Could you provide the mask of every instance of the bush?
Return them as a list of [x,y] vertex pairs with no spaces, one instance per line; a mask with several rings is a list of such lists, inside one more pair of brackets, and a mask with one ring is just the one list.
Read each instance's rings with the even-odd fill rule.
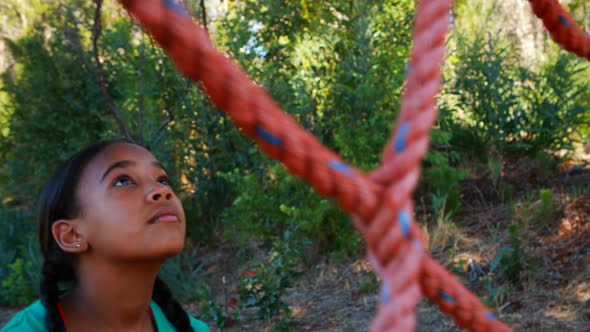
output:
[[546,227],[550,225],[553,221],[555,216],[556,210],[555,205],[553,201],[553,191],[550,189],[542,189],[539,191],[540,199],[541,199],[540,204],[541,204],[539,209],[537,218],[542,225]]
[[0,234],[0,304],[10,306],[21,306],[31,303],[38,295],[38,287],[40,279],[41,263],[41,256],[36,237],[34,235],[34,224],[30,221],[31,215],[28,211],[21,209],[9,208],[0,204],[0,229],[4,230]]
[[279,315],[279,320],[275,322],[275,329],[280,330],[287,330],[296,323],[291,318],[291,312],[283,298],[289,288],[293,286],[296,280],[302,273],[297,270],[300,252],[298,249],[289,245],[289,239],[290,233],[285,233],[282,241],[276,241],[269,253],[267,260],[253,266],[250,270],[246,271],[245,276],[241,281],[239,288],[239,296],[241,305],[247,307],[254,307],[258,308],[257,314],[260,319],[270,319]]
[[0,305],[15,306],[24,306],[29,304],[39,297],[39,290],[41,271],[42,258],[36,237],[28,235],[23,237],[25,243],[20,245],[15,260],[8,264],[3,277],[0,282]]
[[477,35],[473,40],[459,35],[453,61],[456,65],[454,73],[445,88],[449,94],[443,98],[443,108],[450,110],[456,120],[450,124],[453,133],[452,144],[468,153],[475,159],[487,161],[487,157],[514,153],[527,154],[533,156],[542,151],[549,150],[561,150],[572,151],[574,142],[581,140],[581,128],[588,123],[588,117],[583,115],[588,111],[588,106],[583,101],[583,94],[588,87],[576,81],[583,69],[580,61],[570,55],[559,55],[536,71],[522,65],[511,46],[491,35],[486,38]]
[[199,286],[203,282],[197,279],[203,267],[198,258],[198,247],[190,247],[189,244],[179,255],[167,260],[162,267],[159,274],[162,279],[170,288],[174,296],[182,303],[188,303],[200,299],[201,295]]
[[421,182],[421,187],[427,190],[434,197],[445,197],[439,206],[432,205],[434,214],[438,212],[442,205],[447,213],[453,214],[458,211],[460,207],[459,184],[469,173],[454,166],[458,162],[459,156],[458,152],[452,149],[449,144],[451,139],[451,133],[442,129],[435,128],[431,133],[432,149],[425,155],[423,175]]
[[8,266],[10,272],[6,278],[1,283],[0,300],[3,305],[14,306],[24,306],[31,303],[36,298],[35,293],[32,288],[27,277],[26,271],[29,267],[31,263],[29,262],[25,262],[22,258],[18,258]]
[[[242,243],[254,239],[262,242],[266,247],[270,247],[273,242],[280,239],[284,240],[284,234],[290,234],[287,238],[291,246],[302,251],[311,249],[315,253],[327,253],[339,251],[349,254],[356,252],[360,241],[360,237],[351,224],[347,215],[343,212],[333,203],[318,196],[311,187],[286,172],[282,166],[275,164],[268,172],[261,175],[253,173],[242,175],[238,170],[224,175],[240,191],[232,206],[223,212],[223,220],[225,236],[229,239]],[[313,244],[314,248],[308,245]]]

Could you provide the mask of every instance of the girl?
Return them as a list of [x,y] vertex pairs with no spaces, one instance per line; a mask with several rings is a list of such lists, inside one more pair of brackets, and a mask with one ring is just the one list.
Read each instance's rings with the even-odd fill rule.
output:
[[[44,189],[39,204],[38,234],[44,258],[40,291],[42,298],[19,313],[1,331],[126,331],[190,331],[205,332],[210,331],[205,324],[188,315],[172,297],[169,288],[157,276],[160,267],[166,259],[179,253],[183,249],[186,223],[182,205],[171,189],[166,170],[147,149],[125,140],[114,140],[95,144],[75,154],[57,170]],[[61,291],[63,286],[68,286],[66,291]]]

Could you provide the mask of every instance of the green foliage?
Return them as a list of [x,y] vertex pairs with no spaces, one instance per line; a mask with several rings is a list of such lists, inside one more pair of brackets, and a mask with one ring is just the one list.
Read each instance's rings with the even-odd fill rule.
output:
[[508,296],[509,292],[509,288],[498,280],[493,273],[489,273],[483,277],[483,282],[485,294],[483,301],[483,303],[487,306],[499,309],[505,302]]
[[[0,160],[4,161],[0,173],[0,179],[7,178],[0,188],[0,193],[29,204],[36,198],[41,186],[60,162],[83,147],[102,139],[122,136],[101,91],[91,43],[91,29],[93,22],[94,6],[92,2],[75,1],[66,3],[53,2],[42,9],[43,20],[33,21],[27,33],[6,42],[11,55],[16,64],[2,75],[2,85],[7,99],[5,103],[8,125],[6,136],[0,143]],[[172,146],[171,142],[161,143],[163,137],[168,137],[169,131],[162,124],[167,116],[167,112],[183,108],[187,89],[183,85],[184,80],[174,70],[162,52],[146,45],[147,41],[124,13],[108,6],[103,13],[103,32],[99,41],[99,51],[104,67],[108,92],[135,140],[168,157]],[[169,165],[173,171],[176,165]]]
[[0,227],[3,231],[0,234],[0,280],[4,279],[7,276],[8,272],[7,266],[14,261],[18,253],[18,248],[25,245],[27,235],[34,231],[34,224],[31,222],[29,213],[27,211],[20,209],[10,208],[4,205],[0,205]]
[[29,304],[34,301],[34,300],[37,295],[29,283],[26,273],[26,271],[31,263],[29,262],[25,262],[22,258],[18,258],[8,266],[10,271],[7,277],[3,281],[2,279],[0,294],[0,299],[2,299],[2,305],[15,306],[24,306]]
[[331,133],[337,150],[346,160],[363,170],[373,169],[379,164],[381,151],[389,136],[390,129],[399,104],[399,97],[405,76],[406,57],[409,52],[411,25],[413,14],[412,2],[401,1],[385,4],[381,2],[367,1],[351,3],[347,13],[351,18],[342,22],[343,27],[334,47],[335,55],[340,61],[336,64],[334,82],[329,98],[329,113],[325,114],[326,120],[332,123]]
[[529,108],[528,113],[521,121],[525,123],[524,127],[528,135],[522,138],[525,144],[534,152],[546,149],[570,151],[574,148],[573,144],[580,141],[581,135],[580,128],[590,125],[590,120],[588,116],[589,106],[581,97],[590,89],[590,85],[576,83],[577,77],[587,75],[587,69],[579,59],[567,54],[561,54],[555,59],[551,59],[541,72],[533,76],[533,85],[527,85],[526,103]]
[[[301,274],[297,269],[300,253],[298,249],[288,245],[288,242],[275,242],[269,254],[268,261],[262,262],[254,266],[245,276],[241,281],[239,288],[239,292],[240,302],[247,307],[258,307],[257,315],[261,319],[269,319],[280,314],[280,318],[275,324],[275,328],[280,330],[287,329],[295,323],[290,319],[291,312],[288,306],[283,300],[283,298],[289,288],[293,286],[296,280]],[[290,234],[285,234],[284,237],[288,238]]]
[[496,250],[491,251],[486,261],[487,266],[482,267],[477,262],[461,260],[452,267],[453,272],[466,277],[473,282],[478,280],[483,288],[484,294],[482,300],[488,306],[494,307],[500,310],[502,306],[506,301],[509,293],[512,286],[522,287],[525,281],[533,279],[540,266],[540,262],[538,258],[530,255],[525,250],[527,240],[524,233],[525,226],[516,223],[509,225],[508,229],[502,229],[500,224],[493,226],[487,226],[490,232],[491,238],[490,242],[494,247],[498,246]]
[[500,268],[507,280],[515,284],[521,280],[521,274],[525,268],[525,255],[520,236],[518,226],[515,224],[511,224],[508,229],[508,233],[510,245],[509,247],[501,247],[498,257],[499,258]]
[[425,228],[429,236],[429,245],[431,249],[440,248],[445,249],[451,239],[456,226],[453,222],[451,218],[453,214],[453,211],[448,209],[446,205],[449,197],[445,194],[438,195],[433,193],[431,203],[435,219],[436,225],[432,232],[428,232],[427,226]]
[[510,289],[498,276],[499,264],[499,260],[495,259],[491,264],[488,271],[486,271],[478,264],[470,260],[467,262],[462,259],[452,265],[452,271],[456,274],[466,277],[471,281],[475,281],[479,279],[482,285],[483,291],[482,301],[486,306],[495,308],[496,310],[500,310],[506,299],[509,293]]
[[515,211],[514,211],[516,203],[515,198],[514,186],[511,184],[502,182],[498,187],[498,193],[502,202],[506,204],[509,209],[511,213],[513,216]]
[[286,231],[282,237],[273,243],[266,262],[262,262],[256,265],[253,269],[253,273],[249,274],[241,281],[240,294],[240,300],[247,306],[254,306],[258,307],[258,316],[261,318],[269,318],[279,315],[279,320],[275,322],[275,328],[281,330],[293,325],[296,323],[290,319],[291,312],[286,303],[284,303],[283,298],[289,288],[293,286],[297,278],[302,274],[297,268],[300,262],[301,248],[291,245],[291,239],[292,233]]
[[199,286],[203,282],[199,280],[199,275],[202,270],[203,266],[198,257],[198,247],[189,247],[183,250],[180,254],[167,260],[163,265],[160,271],[159,275],[162,279],[170,288],[174,296],[182,303],[189,303],[201,298],[202,295]]
[[362,281],[359,286],[359,293],[362,294],[366,295],[371,294],[375,294],[379,286],[379,281],[374,273],[370,273],[367,278]]
[[2,76],[4,88],[9,97],[7,108],[10,113],[9,132],[6,140],[1,143],[8,151],[5,156],[4,172],[10,175],[6,184],[0,190],[11,196],[27,201],[35,199],[42,183],[56,166],[59,159],[63,160],[67,156],[84,145],[97,139],[104,126],[100,113],[101,98],[96,83],[87,78],[89,68],[84,69],[81,63],[76,48],[66,37],[71,30],[66,11],[72,8],[61,10],[53,6],[44,18],[46,24],[65,27],[50,38],[45,33],[46,25],[40,23],[32,26],[31,33],[13,41],[8,41],[8,49],[17,64],[12,73],[6,71]]
[[212,322],[216,327],[220,328],[231,327],[236,320],[237,322],[238,311],[234,310],[230,312],[230,308],[219,305],[214,301],[212,292],[209,286],[204,284],[199,288],[200,298],[199,302],[200,310],[200,318],[207,322]]
[[0,239],[0,304],[10,306],[22,306],[31,303],[34,298],[38,295],[38,287],[40,279],[41,263],[41,255],[38,246],[37,239],[32,235],[34,228],[30,214],[26,210],[11,208],[0,205]]
[[457,120],[450,124],[454,135],[451,141],[453,145],[469,153],[473,158],[486,160],[488,155],[501,155],[509,153],[517,153],[533,155],[546,150],[572,150],[574,142],[580,139],[580,127],[588,121],[584,115],[589,109],[583,102],[582,96],[587,87],[576,82],[578,76],[584,69],[578,60],[571,56],[561,55],[554,59],[550,59],[546,65],[536,72],[522,65],[515,53],[506,43],[491,35],[486,38],[480,35],[472,39],[464,36],[457,36],[457,48],[453,56],[455,72],[447,88],[450,95],[445,98],[443,108],[448,108]]
[[223,211],[229,207],[237,194],[234,185],[223,177],[219,176],[209,178],[205,176],[195,181],[200,188],[183,202],[187,221],[187,236],[195,241],[200,241],[206,244],[217,241],[217,237],[211,235],[218,232],[222,229],[221,218]]
[[539,193],[540,194],[541,204],[538,213],[539,222],[545,226],[549,226],[553,222],[556,210],[555,204],[553,202],[553,191],[550,189],[541,189]]
[[226,238],[238,241],[245,241],[255,239],[262,241],[266,246],[271,246],[274,241],[281,239],[288,241],[290,245],[300,250],[310,250],[309,245],[313,243],[315,252],[325,253],[335,251],[342,251],[346,253],[352,253],[356,251],[360,238],[353,229],[347,216],[328,201],[317,196],[309,186],[287,173],[283,167],[278,165],[269,169],[267,173],[261,175],[251,174],[242,175],[236,171],[224,175],[236,188],[240,188],[240,192],[232,206],[224,211],[222,219],[224,224]]
[[[24,236],[18,239],[24,242],[18,246],[18,252],[13,254],[14,260],[9,261],[6,256],[2,255],[2,260],[9,262],[2,269],[0,277],[0,305],[13,306],[24,306],[30,304],[38,297],[40,280],[42,258],[37,241],[33,236]],[[7,242],[2,241],[0,245]]]
[[503,167],[503,161],[499,158],[488,158],[488,160],[487,164],[489,173],[492,180],[493,185],[496,187],[498,186]]
[[568,189],[568,191],[571,195],[574,199],[575,198],[581,197],[585,195],[590,194],[590,185],[576,185]]
[[497,251],[495,256],[490,265],[490,271],[496,273],[503,280],[507,281],[516,286],[522,286],[523,282],[534,277],[539,267],[539,261],[537,257],[532,256],[525,251],[526,239],[522,225],[513,223],[504,232],[500,233],[495,238],[508,236],[508,245],[501,246]]
[[459,186],[460,181],[468,175],[467,171],[459,169],[453,165],[457,163],[460,155],[449,144],[452,136],[450,132],[437,128],[432,131],[431,136],[432,148],[426,155],[424,161],[430,167],[425,167],[423,171],[423,177],[421,185],[430,193],[432,197],[444,197],[444,200],[438,204],[432,203],[433,211],[437,214],[441,209],[448,213],[452,214],[458,211],[460,207]]

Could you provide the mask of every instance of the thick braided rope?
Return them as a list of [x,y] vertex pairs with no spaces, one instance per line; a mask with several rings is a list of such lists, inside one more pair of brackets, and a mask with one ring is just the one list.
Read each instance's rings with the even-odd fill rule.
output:
[[336,200],[343,209],[355,216],[355,224],[367,240],[370,258],[384,282],[377,316],[371,326],[371,331],[412,331],[415,326],[415,307],[422,294],[435,302],[446,312],[451,314],[459,325],[473,331],[511,331],[508,327],[497,320],[490,311],[453,276],[422,251],[421,233],[413,219],[411,195],[419,178],[419,163],[428,148],[428,133],[436,117],[434,98],[440,88],[440,67],[444,51],[444,37],[448,27],[448,16],[451,0],[423,0],[418,4],[410,71],[395,132],[383,155],[383,165],[368,176],[346,164],[333,152],[322,145],[307,132],[299,127],[294,119],[283,113],[262,88],[252,83],[237,65],[213,48],[205,31],[196,26],[186,11],[172,0],[120,0],[130,13],[138,19],[170,55],[180,70],[191,79],[201,81],[214,103],[231,117],[235,124],[248,136],[254,139],[267,154],[282,161],[293,174],[311,183],[318,193]]
[[564,8],[555,0],[529,0],[534,13],[542,20],[546,28],[549,32],[553,40],[566,50],[590,61],[590,35],[579,27]]

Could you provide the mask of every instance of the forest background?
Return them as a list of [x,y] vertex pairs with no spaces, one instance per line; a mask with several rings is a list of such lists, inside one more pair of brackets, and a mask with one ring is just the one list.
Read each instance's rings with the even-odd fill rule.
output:
[[[209,101],[198,84],[192,84],[177,73],[168,58],[113,0],[103,3],[97,15],[97,1],[0,0],[0,306],[19,308],[36,299],[41,259],[35,234],[36,201],[42,186],[59,163],[84,146],[106,138],[127,137],[150,148],[167,167],[187,213],[188,239],[184,253],[164,266],[162,274],[183,304],[194,304],[199,317],[221,328],[245,323],[242,313],[251,307],[270,329],[289,329],[302,324],[288,301],[289,293],[314,266],[326,269],[363,258],[363,242],[352,226],[348,216],[257,150]],[[452,26],[447,42],[443,89],[438,97],[439,117],[433,130],[431,148],[424,161],[421,182],[415,196],[417,217],[428,238],[430,252],[471,286],[486,303],[502,313],[516,302],[508,295],[540,284],[554,262],[538,249],[534,238],[544,237],[579,261],[590,255],[590,226],[590,179],[585,168],[590,152],[590,79],[588,63],[555,47],[525,1],[456,1],[449,18]],[[381,150],[391,133],[405,79],[415,7],[414,0],[360,1],[184,0],[184,4],[207,28],[214,43],[241,64],[253,80],[265,87],[286,112],[347,161],[368,172],[379,164]],[[586,0],[562,2],[587,32],[589,23]],[[377,293],[378,280],[368,271],[354,290],[364,295]],[[563,232],[564,219],[570,223],[571,232]],[[590,298],[578,297],[581,306]]]

